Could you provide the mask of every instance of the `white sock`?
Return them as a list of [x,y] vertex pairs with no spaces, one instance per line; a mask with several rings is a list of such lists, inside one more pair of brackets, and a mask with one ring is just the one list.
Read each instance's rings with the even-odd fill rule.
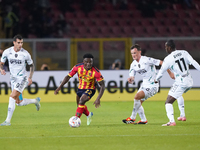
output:
[[9,97],[9,101],[8,110],[6,121],[7,122],[11,122],[11,119],[13,115],[13,113],[15,109],[15,99],[14,99],[11,97]]
[[139,108],[141,105],[141,104],[140,100],[135,100],[134,98],[134,105],[132,113],[130,118],[133,119],[135,119],[137,114],[137,112]]
[[178,98],[177,101],[180,112],[180,116],[183,117],[185,117],[185,113],[184,104],[184,100],[182,96]]
[[37,102],[37,100],[35,99],[24,99],[18,104],[16,105],[21,106],[25,106],[29,104],[36,104]]
[[165,104],[166,111],[167,113],[167,117],[168,117],[170,122],[175,122],[174,117],[174,112],[173,105],[170,103],[166,103],[168,104]]
[[138,110],[138,113],[141,119],[141,121],[145,122],[146,121],[147,121],[144,111],[144,109],[142,105],[141,105]]

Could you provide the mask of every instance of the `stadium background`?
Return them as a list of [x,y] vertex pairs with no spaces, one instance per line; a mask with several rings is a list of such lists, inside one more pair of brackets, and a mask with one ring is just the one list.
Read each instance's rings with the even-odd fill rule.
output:
[[[142,50],[146,52],[145,55],[159,59],[163,59],[166,55],[164,48],[165,42],[169,39],[175,39],[177,49],[186,49],[200,64],[200,13],[199,9],[200,5],[200,1],[196,0],[191,1],[191,5],[183,0],[95,0],[70,0],[66,1],[44,0],[45,1],[35,0],[31,1],[25,0],[14,1],[10,0],[9,1],[1,0],[0,20],[1,22],[0,46],[3,50],[12,45],[12,36],[18,33],[22,34],[24,38],[24,48],[30,52],[36,66],[36,71],[40,71],[41,64],[47,63],[52,71],[65,70],[69,70],[77,63],[82,61],[82,55],[89,52],[95,56],[94,65],[103,70],[108,70],[111,65],[116,59],[121,59],[124,69],[128,69],[132,60],[130,53],[130,46],[135,43],[141,44]],[[7,13],[13,12],[19,20],[13,18],[13,26],[9,29],[6,25]]]

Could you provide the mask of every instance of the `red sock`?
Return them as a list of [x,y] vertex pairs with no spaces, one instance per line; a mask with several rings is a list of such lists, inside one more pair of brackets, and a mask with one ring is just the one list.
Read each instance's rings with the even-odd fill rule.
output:
[[78,105],[76,112],[76,116],[80,118],[83,112],[84,112],[85,106],[86,105]]
[[89,112],[86,105],[85,104],[85,108],[83,113],[87,116],[89,115]]
[[89,112],[86,105],[78,105],[78,107],[76,111],[76,116],[80,118],[83,112],[87,117],[89,114]]

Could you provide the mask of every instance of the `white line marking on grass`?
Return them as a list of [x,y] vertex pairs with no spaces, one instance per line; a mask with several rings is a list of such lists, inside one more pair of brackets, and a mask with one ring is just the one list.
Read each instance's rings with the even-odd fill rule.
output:
[[43,135],[45,136],[29,137],[0,137],[0,139],[18,139],[27,138],[31,139],[38,138],[76,138],[91,137],[134,137],[138,136],[142,137],[141,136],[145,137],[152,136],[150,137],[155,136],[193,136],[197,135],[195,136],[200,136],[200,134],[158,134],[154,135],[74,135],[58,136],[47,136]]

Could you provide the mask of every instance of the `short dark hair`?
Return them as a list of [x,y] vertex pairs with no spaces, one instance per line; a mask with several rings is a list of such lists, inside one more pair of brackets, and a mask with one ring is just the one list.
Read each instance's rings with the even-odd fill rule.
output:
[[83,57],[83,59],[86,58],[94,58],[92,54],[87,53],[87,55],[86,53]]
[[169,39],[166,43],[166,45],[172,48],[172,49],[176,49],[174,48],[176,47],[174,41],[170,39],[170,41]]
[[13,41],[16,41],[17,39],[22,40],[23,39],[21,35],[18,34],[14,36]]
[[134,44],[136,45],[132,45],[130,49],[133,50],[131,49],[137,48],[138,51],[141,51],[141,46],[140,48],[139,44]]

